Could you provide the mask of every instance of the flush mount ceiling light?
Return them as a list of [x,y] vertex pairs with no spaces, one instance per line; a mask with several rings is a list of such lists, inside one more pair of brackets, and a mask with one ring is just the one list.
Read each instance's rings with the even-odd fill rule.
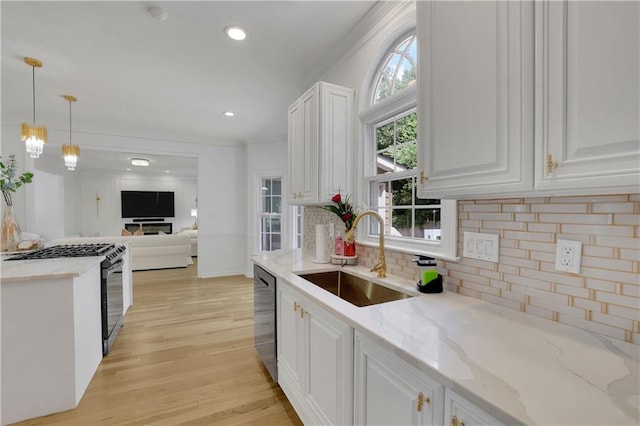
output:
[[228,111],[224,112],[224,114],[226,117],[231,117],[235,116],[235,113],[231,111]]
[[23,62],[32,67],[32,86],[33,108],[33,120],[32,124],[22,123],[21,139],[25,142],[27,152],[31,158],[39,158],[43,151],[43,147],[47,139],[47,130],[45,126],[37,126],[35,112],[36,108],[35,95],[35,68],[38,67],[38,68],[42,67],[42,62],[34,58],[25,57]]
[[241,27],[237,26],[228,26],[225,28],[225,32],[229,38],[234,39],[232,40],[240,41],[244,40],[247,36],[247,34],[245,30]]
[[76,168],[79,156],[79,145],[72,145],[72,118],[71,109],[72,103],[77,101],[76,97],[69,95],[62,96],[69,102],[69,144],[63,144],[62,149],[63,158],[66,166],[68,170],[72,171]]
[[149,166],[150,162],[148,159],[140,158],[132,158],[130,162],[133,166],[145,167]]

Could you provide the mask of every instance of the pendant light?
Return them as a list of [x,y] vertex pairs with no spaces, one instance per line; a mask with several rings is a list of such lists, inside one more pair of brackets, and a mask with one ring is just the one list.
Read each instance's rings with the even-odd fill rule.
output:
[[76,168],[79,156],[80,149],[78,145],[72,145],[72,115],[71,111],[72,107],[72,102],[78,101],[76,97],[69,95],[62,96],[69,102],[69,144],[63,144],[62,148],[62,152],[65,164],[68,170],[72,171]]
[[42,154],[44,145],[47,139],[47,130],[45,126],[36,126],[35,105],[35,68],[38,67],[38,68],[42,67],[42,62],[34,58],[25,57],[23,62],[32,67],[32,86],[33,108],[33,120],[32,124],[22,123],[21,139],[26,143],[26,150],[31,158],[37,158]]

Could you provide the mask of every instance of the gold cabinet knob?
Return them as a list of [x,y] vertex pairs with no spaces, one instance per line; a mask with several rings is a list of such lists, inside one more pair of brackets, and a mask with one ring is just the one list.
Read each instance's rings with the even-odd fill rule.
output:
[[422,412],[423,406],[426,402],[426,404],[430,404],[430,398],[425,396],[424,395],[422,392],[419,392],[417,400],[417,412]]
[[454,415],[454,416],[451,417],[451,426],[465,426],[465,423]]

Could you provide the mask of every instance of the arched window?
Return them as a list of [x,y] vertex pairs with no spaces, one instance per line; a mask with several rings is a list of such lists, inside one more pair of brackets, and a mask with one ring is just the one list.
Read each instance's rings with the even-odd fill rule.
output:
[[374,89],[372,92],[372,99],[371,103],[375,104],[416,83],[416,69],[417,65],[416,46],[416,41],[415,32],[405,38],[390,51],[376,73]]
[[[365,130],[365,202],[368,208],[377,212],[383,217],[386,244],[389,248],[425,254],[455,256],[448,247],[441,245],[442,232],[452,232],[448,224],[455,221],[455,202],[442,202],[438,199],[422,199],[417,197],[417,171],[418,125],[416,80],[417,76],[417,55],[415,31],[397,40],[379,64],[371,82],[370,108],[362,114]],[[370,222],[367,233],[358,237],[373,242],[379,232],[376,224]]]

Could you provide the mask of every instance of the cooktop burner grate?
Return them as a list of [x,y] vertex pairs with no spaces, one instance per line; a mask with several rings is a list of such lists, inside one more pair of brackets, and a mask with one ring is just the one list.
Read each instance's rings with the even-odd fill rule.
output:
[[100,243],[96,244],[87,244],[65,245],[60,245],[48,247],[31,252],[18,255],[5,259],[7,260],[22,260],[45,259],[77,257],[82,257],[99,256],[103,255],[114,247],[114,244],[106,243]]

